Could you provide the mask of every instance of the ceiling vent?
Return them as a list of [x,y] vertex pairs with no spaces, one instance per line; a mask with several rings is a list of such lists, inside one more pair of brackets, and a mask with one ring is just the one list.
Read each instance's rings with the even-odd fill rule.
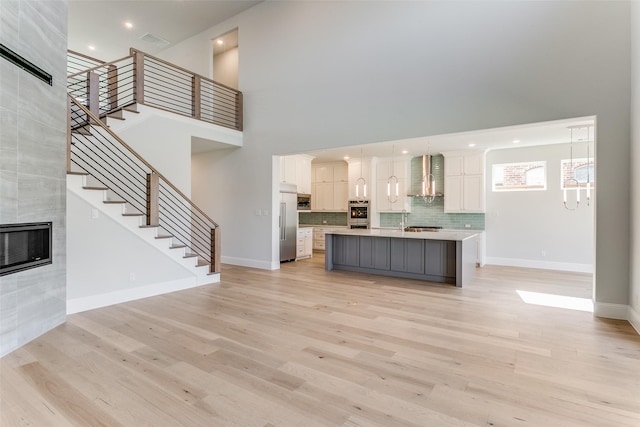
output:
[[157,36],[153,35],[149,33],[147,33],[140,37],[140,40],[150,43],[160,48],[165,47],[171,44],[169,41]]

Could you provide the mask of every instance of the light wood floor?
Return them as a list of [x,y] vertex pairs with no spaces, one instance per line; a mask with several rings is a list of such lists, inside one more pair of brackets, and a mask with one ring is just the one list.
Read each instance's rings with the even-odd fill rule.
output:
[[223,265],[222,283],[68,316],[68,322],[1,360],[1,426],[397,426],[640,426],[640,338],[627,322],[593,318],[592,313],[524,304],[515,291],[522,290],[582,297],[590,297],[590,275],[495,267],[481,268],[474,283],[465,288],[344,272],[324,272],[321,254],[312,259],[284,265],[280,271],[263,271]]

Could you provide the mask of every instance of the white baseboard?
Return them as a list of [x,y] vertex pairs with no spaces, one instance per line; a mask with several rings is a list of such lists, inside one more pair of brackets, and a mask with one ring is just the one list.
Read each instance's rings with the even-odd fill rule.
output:
[[[201,286],[195,277],[176,280],[133,288],[125,289],[112,292],[67,300],[67,315],[116,304],[168,293],[192,288]],[[220,275],[211,275],[211,281],[207,284],[218,283],[220,280]]]
[[639,335],[640,333],[640,314],[638,311],[634,310],[632,306],[629,306],[628,309],[628,319],[627,319],[636,331]]
[[279,263],[275,269],[271,262],[267,261],[263,261],[252,259],[240,258],[236,257],[232,257],[221,255],[221,263],[253,268],[268,270],[272,270],[279,269]]
[[594,315],[598,317],[602,317],[606,318],[622,320],[628,320],[629,309],[628,305],[621,304],[605,303],[601,303],[596,301],[594,304]]
[[586,273],[593,273],[593,265],[589,264],[558,262],[511,258],[487,257],[486,260],[486,264],[493,265],[540,269],[575,272]]

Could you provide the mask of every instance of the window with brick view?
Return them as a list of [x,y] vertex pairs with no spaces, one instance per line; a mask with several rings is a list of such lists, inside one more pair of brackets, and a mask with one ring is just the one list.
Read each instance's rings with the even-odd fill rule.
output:
[[561,160],[561,189],[568,188],[574,188],[578,185],[582,188],[586,188],[587,183],[590,182],[592,188],[595,187],[595,168],[593,159],[582,158],[580,159],[573,159],[572,163],[570,159]]
[[527,162],[496,164],[492,166],[492,190],[495,192],[520,191],[546,190],[546,161],[537,161],[533,162]]

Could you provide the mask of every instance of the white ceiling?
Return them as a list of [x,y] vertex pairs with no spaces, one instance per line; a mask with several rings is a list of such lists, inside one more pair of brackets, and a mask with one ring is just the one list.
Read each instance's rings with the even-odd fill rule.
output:
[[[323,150],[318,150],[305,153],[316,157],[313,161],[324,162],[343,160],[347,156],[351,158],[360,158],[362,149],[362,157],[390,157],[393,151],[397,157],[403,154],[413,157],[423,155],[428,151],[433,155],[446,151],[475,150],[485,151],[499,149],[546,145],[571,142],[571,134],[570,127],[580,127],[574,128],[573,143],[587,140],[587,129],[589,125],[589,139],[594,140],[594,117],[588,117],[579,118],[482,130],[451,134],[414,138]],[[469,144],[476,144],[472,148]]]
[[[69,10],[68,33],[68,48],[104,61],[112,61],[128,55],[130,46],[153,55],[162,49],[176,44],[209,28],[261,2],[254,0],[143,0],[136,1],[70,0],[68,6]],[[161,46],[139,39],[147,33],[170,42],[169,46]],[[125,22],[131,22],[133,26],[130,30],[124,26]],[[89,50],[89,45],[94,46],[96,50]]]

